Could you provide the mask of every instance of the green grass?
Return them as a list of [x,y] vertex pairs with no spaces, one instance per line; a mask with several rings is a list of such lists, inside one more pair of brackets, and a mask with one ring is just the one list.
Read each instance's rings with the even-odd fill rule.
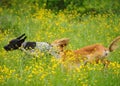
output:
[[6,52],[3,48],[3,46],[7,44],[10,40],[23,33],[26,33],[27,37],[27,41],[41,41],[50,42],[50,44],[53,40],[61,38],[66,37],[70,38],[70,43],[67,47],[67,49],[71,49],[72,50],[80,48],[84,46],[96,43],[100,43],[107,47],[114,38],[120,35],[120,28],[119,30],[120,24],[120,16],[115,14],[108,14],[88,15],[84,15],[80,17],[76,14],[65,14],[65,12],[59,12],[58,14],[54,14],[53,12],[43,9],[41,9],[35,13],[33,14],[26,15],[22,15],[18,12],[19,13],[15,13],[13,9],[8,9],[10,10],[3,10],[0,15],[0,27],[1,31],[0,38],[0,85],[3,86],[119,86],[120,84],[119,80],[120,76],[120,62],[119,53],[120,55],[119,49],[109,55],[108,58],[112,63],[108,69],[104,69],[102,64],[98,64],[94,65],[88,64],[87,66],[83,66],[72,70],[65,70],[58,61],[55,60],[52,56],[45,54],[44,56],[40,55],[39,57],[34,58],[30,55],[26,55],[25,53],[18,50],[9,52]]

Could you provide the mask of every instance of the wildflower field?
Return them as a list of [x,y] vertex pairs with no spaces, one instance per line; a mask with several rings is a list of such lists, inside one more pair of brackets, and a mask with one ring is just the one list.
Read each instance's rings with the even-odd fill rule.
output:
[[9,52],[5,51],[3,48],[10,40],[24,33],[28,36],[26,41],[42,41],[51,43],[53,41],[57,39],[63,38],[65,37],[70,38],[70,42],[68,46],[67,47],[68,50],[73,50],[78,49],[85,46],[97,43],[103,44],[107,48],[111,42],[115,37],[120,36],[120,15],[112,12],[108,13],[98,14],[95,15],[94,13],[86,14],[81,15],[74,10],[68,12],[67,10],[61,11],[60,11],[56,13],[49,9],[42,8],[38,8],[36,4],[33,8],[37,11],[30,13],[29,12],[31,9],[32,11],[31,7],[23,8],[17,10],[17,8],[7,8],[0,7],[0,86],[120,86],[120,48],[119,48],[113,52],[111,52],[107,59],[111,61],[110,66],[109,64],[108,68],[103,68],[103,66],[101,63],[97,64],[88,64],[85,66],[81,65],[80,67],[75,68],[72,70],[67,70],[62,67],[60,61],[55,59],[54,57],[50,55],[45,53],[41,53],[38,57],[34,57],[30,55],[26,55],[23,51],[17,50]]

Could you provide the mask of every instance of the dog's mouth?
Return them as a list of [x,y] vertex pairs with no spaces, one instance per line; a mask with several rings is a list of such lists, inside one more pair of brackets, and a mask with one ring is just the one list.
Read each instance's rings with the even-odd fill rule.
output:
[[4,49],[7,51],[13,50],[8,46],[4,46]]
[[8,45],[3,47],[5,48],[4,49],[7,51],[11,51],[16,49],[18,48],[14,48]]
[[10,51],[19,49],[19,46],[17,45],[8,45],[4,46],[4,48],[6,51]]
[[109,51],[107,51],[105,50],[103,54],[103,57],[105,57],[109,55]]

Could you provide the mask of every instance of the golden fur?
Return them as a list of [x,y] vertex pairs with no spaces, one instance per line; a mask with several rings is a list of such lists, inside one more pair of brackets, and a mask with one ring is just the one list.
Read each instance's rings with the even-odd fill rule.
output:
[[100,44],[95,44],[84,47],[77,50],[68,51],[70,50],[66,51],[63,51],[61,54],[61,58],[63,62],[66,62],[74,64],[79,65],[81,60],[83,60],[85,65],[87,62],[92,63],[96,62],[97,64],[100,60],[105,66],[109,66],[107,65],[111,62],[107,60],[105,60],[105,58],[109,53],[110,52],[111,52],[119,47],[120,39],[120,37],[118,37],[114,39],[111,43],[108,48],[107,48]]
[[96,44],[88,46],[87,46],[77,50],[69,51],[70,50],[66,51],[65,50],[62,54],[61,52],[61,57],[62,61],[66,63],[67,61],[67,63],[71,63],[79,66],[82,61],[83,61],[85,65],[87,62],[92,63],[96,62],[97,64],[99,61],[103,61],[102,62],[105,66],[107,62],[108,64],[109,62],[109,61],[104,59],[108,54],[109,53],[108,48],[106,48],[100,44]]

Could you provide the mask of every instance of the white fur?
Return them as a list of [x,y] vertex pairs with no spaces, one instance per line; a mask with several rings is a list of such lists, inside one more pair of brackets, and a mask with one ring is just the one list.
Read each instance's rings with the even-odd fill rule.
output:
[[[59,58],[60,56],[57,49],[56,50],[53,46],[46,42],[36,42],[36,45],[35,49],[31,49],[33,50],[29,50],[31,53],[35,51],[35,50],[36,49],[40,50],[40,52],[47,52],[54,56],[54,57]],[[26,42],[25,42],[21,45],[23,46],[21,49],[23,51],[27,53],[29,53],[23,48],[25,45],[26,47]]]
[[36,42],[36,48],[43,52],[48,52],[51,48],[52,46],[46,42]]
[[57,49],[56,49],[51,45],[46,42],[36,42],[36,49],[37,47],[40,51],[44,52],[48,52],[52,55],[57,58],[61,57],[60,56]]

